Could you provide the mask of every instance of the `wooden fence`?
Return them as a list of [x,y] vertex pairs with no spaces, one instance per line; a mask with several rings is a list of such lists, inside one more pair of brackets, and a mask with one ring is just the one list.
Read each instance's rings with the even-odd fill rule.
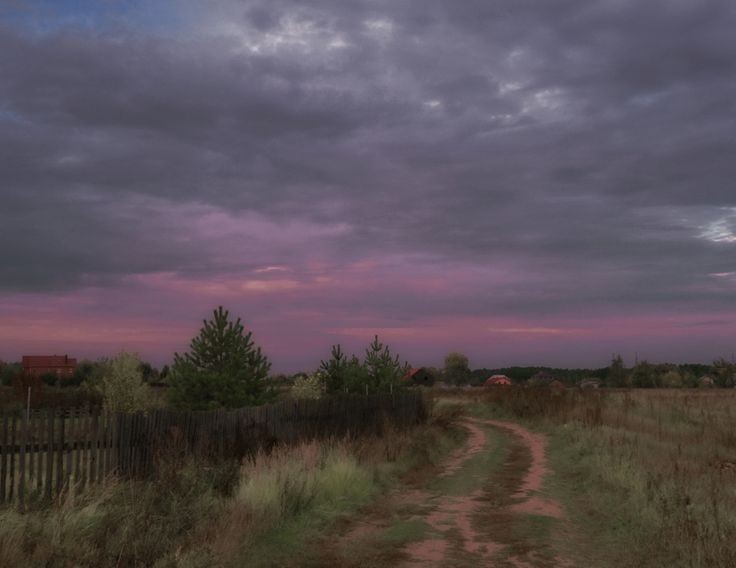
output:
[[22,509],[28,501],[50,500],[71,487],[78,491],[100,483],[111,476],[142,478],[152,473],[158,460],[192,455],[207,460],[238,459],[277,444],[292,444],[307,439],[381,433],[388,423],[401,430],[425,419],[426,413],[421,392],[409,392],[390,395],[348,396],[312,401],[285,401],[274,404],[228,411],[182,412],[159,410],[129,414],[107,414],[99,410],[81,409],[34,411],[28,413],[0,414],[0,503],[17,503]]

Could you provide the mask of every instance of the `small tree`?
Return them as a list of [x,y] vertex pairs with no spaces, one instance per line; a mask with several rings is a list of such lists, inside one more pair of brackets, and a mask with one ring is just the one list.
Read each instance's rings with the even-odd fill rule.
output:
[[632,386],[642,388],[653,388],[657,386],[657,378],[654,367],[650,363],[645,360],[643,360],[636,365],[632,370],[631,377],[631,382]]
[[720,387],[725,387],[729,388],[734,386],[736,383],[736,365],[723,358],[721,358],[713,362],[713,372],[716,384]]
[[300,376],[295,380],[290,390],[291,398],[298,399],[303,399],[316,400],[321,398],[325,392],[325,387],[324,376],[319,372],[306,376]]
[[319,371],[324,377],[325,388],[328,393],[344,392],[346,385],[348,361],[346,355],[341,351],[341,347],[338,343],[337,345],[332,346],[330,359],[321,361]]
[[671,369],[664,373],[660,379],[660,383],[662,387],[669,388],[678,388],[683,387],[684,383],[682,375],[675,369]]
[[131,354],[124,351],[106,362],[101,381],[96,387],[102,396],[105,409],[112,412],[133,412],[143,410],[151,406],[151,394],[148,385],[144,382],[140,367],[141,362],[137,355]]
[[369,389],[377,392],[386,391],[399,386],[399,380],[408,373],[410,367],[407,363],[401,364],[399,355],[393,356],[388,346],[381,343],[376,335],[373,341],[366,350],[364,364],[368,378],[369,384]]
[[470,375],[469,362],[468,358],[464,354],[457,352],[451,352],[445,357],[444,368],[445,376],[447,381],[456,384],[466,383]]
[[626,387],[628,380],[626,370],[621,356],[620,354],[613,357],[611,364],[608,370],[607,381],[608,386],[613,387]]
[[18,375],[22,373],[22,368],[20,363],[2,363],[0,366],[0,385],[5,386],[10,386],[14,378]]
[[363,394],[367,392],[385,392],[402,386],[400,379],[407,373],[410,367],[407,363],[401,364],[399,356],[391,353],[390,348],[379,341],[377,335],[366,350],[365,357],[362,362],[355,354],[348,359],[339,345],[333,346],[330,359],[321,362],[319,371],[324,377],[327,393],[341,393],[345,392]]
[[235,322],[229,320],[229,312],[220,306],[214,311],[212,320],[205,320],[198,336],[192,339],[189,352],[182,355],[176,353],[171,369],[169,394],[172,404],[180,408],[196,410],[222,407],[233,408],[264,403],[272,395],[266,383],[271,364],[252,340],[252,332],[246,332],[239,317]]

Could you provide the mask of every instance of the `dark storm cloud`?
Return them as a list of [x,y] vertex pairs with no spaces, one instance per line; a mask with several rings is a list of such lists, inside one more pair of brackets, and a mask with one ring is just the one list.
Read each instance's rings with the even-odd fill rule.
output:
[[129,273],[226,271],[268,260],[268,243],[254,244],[241,234],[228,244],[242,253],[237,264],[222,261],[223,239],[197,234],[190,224],[200,206],[239,215],[254,212],[278,225],[297,218],[319,226],[346,225],[333,239],[320,234],[317,252],[310,239],[272,252],[273,262],[325,257],[336,272],[353,260],[381,254],[430,255],[436,265],[492,267],[512,263],[526,278],[509,288],[468,287],[466,297],[430,295],[423,300],[397,290],[375,308],[401,312],[538,313],[600,305],[631,307],[689,304],[714,310],[736,300],[732,280],[711,276],[735,271],[736,143],[736,16],[732,2],[535,1],[471,2],[221,2],[193,15],[183,26],[156,34],[129,26],[64,28],[42,33],[0,26],[0,253],[0,286],[5,289],[56,289],[121,280]]

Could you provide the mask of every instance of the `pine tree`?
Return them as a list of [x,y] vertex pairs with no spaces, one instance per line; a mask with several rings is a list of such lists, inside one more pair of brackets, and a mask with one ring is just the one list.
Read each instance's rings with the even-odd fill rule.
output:
[[169,390],[171,401],[177,407],[191,409],[203,409],[223,407],[233,408],[264,403],[270,396],[266,381],[271,365],[259,347],[255,347],[250,330],[246,333],[239,317],[235,322],[229,320],[229,312],[220,306],[214,311],[212,320],[205,320],[198,336],[192,339],[189,352],[182,355],[176,353],[171,370]]
[[620,354],[613,357],[608,373],[607,384],[612,387],[622,387],[627,386],[628,379],[625,367],[621,356]]
[[393,356],[388,346],[381,343],[376,335],[373,341],[367,349],[364,361],[364,366],[367,372],[369,383],[369,389],[377,392],[386,391],[399,386],[400,380],[409,370],[409,365],[400,363],[399,355]]
[[341,350],[341,346],[338,344],[332,346],[330,359],[326,361],[321,361],[319,370],[325,378],[325,385],[328,393],[344,392],[346,385],[346,373],[348,362],[346,356]]

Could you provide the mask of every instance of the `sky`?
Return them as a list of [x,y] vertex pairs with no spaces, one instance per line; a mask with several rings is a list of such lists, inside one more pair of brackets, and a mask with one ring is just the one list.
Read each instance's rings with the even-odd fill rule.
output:
[[314,368],[335,343],[360,353],[375,333],[414,365],[439,365],[447,351],[464,351],[474,368],[511,365],[606,366],[615,352],[627,360],[708,362],[736,351],[736,4],[730,0],[494,0],[298,0],[235,1],[6,0],[0,4],[0,359],[55,353],[94,358],[129,349],[161,366],[186,348],[205,318],[220,304],[241,318],[280,373]]

